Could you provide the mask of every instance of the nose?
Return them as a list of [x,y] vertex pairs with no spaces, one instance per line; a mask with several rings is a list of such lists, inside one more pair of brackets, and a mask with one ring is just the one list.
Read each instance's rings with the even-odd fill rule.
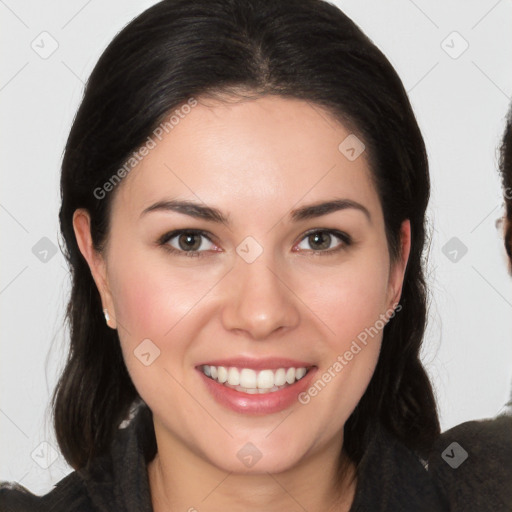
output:
[[268,338],[272,333],[296,327],[300,319],[296,296],[286,280],[286,276],[279,272],[265,257],[261,257],[252,263],[247,263],[240,258],[230,273],[230,279],[226,286],[226,300],[222,314],[223,325],[227,330],[243,332],[254,339],[261,340]]

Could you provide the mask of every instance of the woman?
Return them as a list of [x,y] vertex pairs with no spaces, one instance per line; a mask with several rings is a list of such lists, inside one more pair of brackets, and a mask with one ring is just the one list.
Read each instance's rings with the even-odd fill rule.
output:
[[0,504],[14,510],[292,510],[445,510],[445,499],[424,463],[440,435],[434,395],[419,356],[425,324],[426,295],[421,258],[425,242],[425,211],[429,196],[429,175],[424,143],[402,83],[386,58],[340,10],[319,0],[198,0],[167,0],[153,6],[128,25],[107,48],[92,73],[66,145],[62,169],[60,223],[73,280],[68,310],[71,338],[69,358],[54,395],[54,423],[61,452],[74,470],[45,497],[35,497],[16,484],[3,484]]

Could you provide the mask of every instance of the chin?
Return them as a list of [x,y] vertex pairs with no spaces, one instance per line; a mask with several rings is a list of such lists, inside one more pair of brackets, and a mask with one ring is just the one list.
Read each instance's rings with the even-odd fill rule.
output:
[[297,456],[292,457],[289,453],[266,455],[260,452],[259,454],[254,450],[251,461],[251,456],[246,455],[240,458],[235,457],[230,460],[223,459],[210,460],[211,463],[221,470],[235,474],[267,475],[268,473],[275,474],[285,472],[296,467],[300,460]]

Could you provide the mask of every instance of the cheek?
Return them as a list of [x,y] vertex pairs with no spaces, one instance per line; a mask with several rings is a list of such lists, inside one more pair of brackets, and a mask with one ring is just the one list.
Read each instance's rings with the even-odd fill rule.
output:
[[331,412],[324,418],[326,431],[333,432],[347,420],[364,393],[372,377],[379,358],[383,329],[386,323],[382,315],[389,316],[387,299],[388,295],[389,261],[384,251],[369,252],[340,266],[339,270],[330,274],[330,278],[317,281],[323,285],[315,288],[316,295],[312,298],[316,303],[317,311],[322,312],[322,318],[329,327],[330,334],[325,338],[326,342],[323,364],[313,384],[302,398],[302,403],[311,405],[310,414],[320,414],[324,408]]
[[318,275],[312,277],[311,282],[316,284],[308,293],[308,301],[315,306],[313,308],[329,328],[331,349],[341,350],[367,328],[373,327],[387,308],[389,268],[386,258],[365,258],[361,257],[335,269],[331,269],[322,276]]
[[336,270],[331,269],[316,273],[309,282],[317,284],[309,288],[309,294],[305,301],[314,304],[313,310],[327,327],[323,341],[321,363],[316,380],[303,396],[301,403],[310,404],[312,414],[320,414],[324,407],[331,412],[324,418],[326,429],[335,430],[347,420],[367,388],[375,369],[379,357],[382,339],[382,332],[385,325],[382,315],[389,315],[387,300],[388,295],[389,261],[383,252],[379,252],[364,254],[339,266]]
[[174,266],[166,263],[165,258],[154,257],[150,254],[142,252],[132,252],[117,265],[112,274],[111,287],[117,317],[121,325],[120,328],[126,330],[132,339],[139,336],[162,339],[184,318],[198,305],[209,289],[216,276],[210,271],[204,272],[192,269]]
[[118,332],[125,362],[129,373],[139,393],[148,404],[152,404],[155,398],[162,396],[162,386],[173,389],[175,398],[180,394],[171,375],[181,380],[179,367],[185,362],[189,340],[196,336],[197,323],[188,320],[197,318],[194,314],[200,311],[200,299],[208,288],[204,274],[193,281],[183,268],[172,268],[158,258],[152,258],[151,254],[131,251],[126,257],[118,259],[120,263],[112,270],[111,289],[115,308]]
[[[200,332],[209,317],[209,290],[223,277],[218,268],[198,269],[169,263],[165,256],[142,249],[125,251],[126,256],[111,260],[120,262],[110,270],[111,279],[109,279],[114,303],[119,337],[126,366],[138,391],[145,399],[161,395],[161,380],[174,389],[175,383],[165,370],[180,379],[189,363],[189,349],[192,342],[200,337]],[[145,366],[138,356],[149,352],[151,361],[157,356],[149,366]],[[112,257],[116,253],[112,249]]]

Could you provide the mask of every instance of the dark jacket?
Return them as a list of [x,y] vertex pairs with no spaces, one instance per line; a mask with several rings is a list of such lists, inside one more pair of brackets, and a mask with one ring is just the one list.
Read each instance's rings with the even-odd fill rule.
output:
[[[450,506],[449,510],[469,512],[512,512],[512,415],[503,415],[491,420],[472,421],[461,424],[443,433],[440,440],[436,445],[429,459],[429,471],[433,474],[435,483],[441,494],[445,496]],[[468,455],[460,465],[456,467],[458,461],[455,461],[456,452],[460,450],[454,443],[460,446]]]
[[[358,484],[351,512],[438,512],[452,510],[468,512],[512,512],[512,417],[502,417],[493,422],[468,422],[443,434],[434,448],[428,471],[417,457],[383,428],[377,429],[358,468]],[[72,472],[58,483],[51,492],[42,497],[36,496],[16,484],[4,483],[0,485],[0,512],[44,511],[51,512],[152,512],[146,464],[155,456],[156,448],[151,411],[144,404],[126,429],[120,429],[108,455],[96,459],[88,472],[81,470]],[[467,452],[467,458],[457,446],[450,447],[454,441]]]

